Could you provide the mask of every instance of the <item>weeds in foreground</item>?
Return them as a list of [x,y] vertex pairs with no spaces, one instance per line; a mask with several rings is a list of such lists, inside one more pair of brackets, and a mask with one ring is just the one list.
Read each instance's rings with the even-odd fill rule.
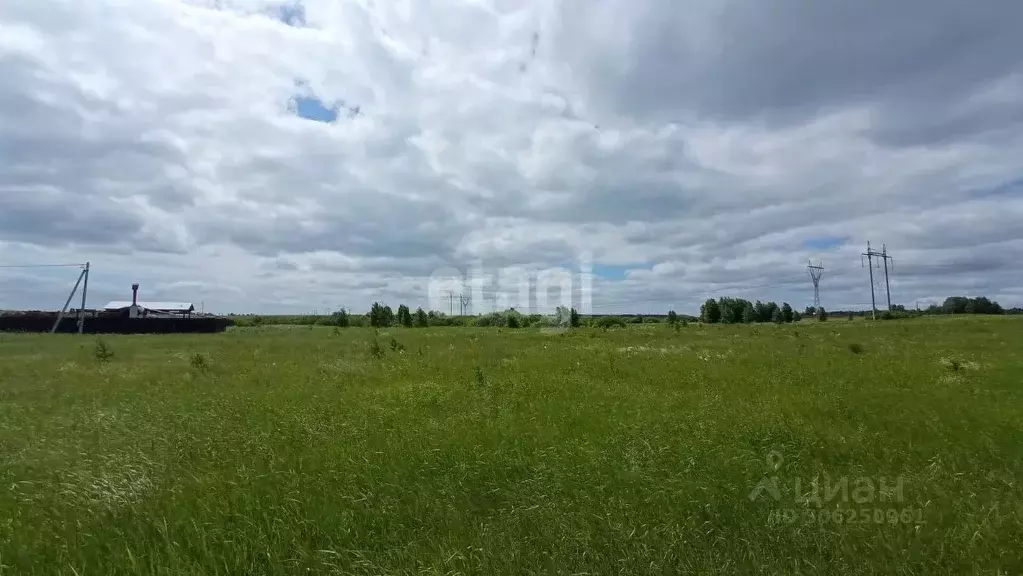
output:
[[109,347],[103,338],[97,338],[94,349],[94,356],[100,363],[106,363],[112,360],[114,356],[113,350]]
[[390,342],[390,346],[391,350],[397,352],[401,353],[405,351],[404,345],[399,342],[393,337],[391,337]]
[[190,358],[190,365],[193,370],[200,373],[208,373],[212,368],[212,360],[206,355],[199,352],[194,352]]
[[381,358],[386,354],[383,348],[375,336],[369,343],[368,347],[368,351],[371,356],[377,358]]
[[[115,359],[102,367],[92,355],[96,337],[6,334],[0,348],[0,445],[12,448],[0,468],[0,555],[3,574],[119,574],[145,572],[173,574],[389,574],[423,570],[501,575],[561,570],[566,573],[651,572],[791,573],[793,557],[816,556],[815,575],[1020,573],[1023,563],[1012,553],[1023,532],[1011,503],[1020,501],[1023,463],[1016,455],[1023,402],[1017,368],[1023,365],[1023,319],[928,318],[906,320],[905,327],[866,322],[799,325],[799,337],[761,325],[759,338],[746,326],[692,326],[685,336],[645,326],[553,339],[536,329],[496,332],[466,327],[394,332],[415,360],[389,352],[390,334],[359,327],[332,338],[330,330],[241,330],[213,335],[103,336]],[[192,372],[191,357],[201,350],[217,380]],[[783,500],[764,491],[752,502],[751,490],[774,475]],[[801,495],[830,502],[831,516],[798,501]],[[779,512],[816,512],[786,522]],[[862,357],[851,352],[850,342],[863,346]]]

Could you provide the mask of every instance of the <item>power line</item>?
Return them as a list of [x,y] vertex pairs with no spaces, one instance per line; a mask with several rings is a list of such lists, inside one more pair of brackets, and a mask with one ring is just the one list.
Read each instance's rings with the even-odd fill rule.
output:
[[0,265],[0,269],[34,268],[66,267],[78,267],[83,268],[87,265],[84,263],[68,263],[66,264],[32,264],[10,265]]

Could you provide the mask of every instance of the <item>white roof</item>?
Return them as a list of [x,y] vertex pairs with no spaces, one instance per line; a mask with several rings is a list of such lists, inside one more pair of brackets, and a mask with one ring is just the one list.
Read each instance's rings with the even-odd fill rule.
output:
[[[185,302],[145,302],[139,301],[137,303],[139,307],[151,310],[160,311],[187,312],[194,311],[194,304]],[[129,301],[114,301],[107,304],[103,309],[110,310],[115,310],[129,307],[133,304]]]

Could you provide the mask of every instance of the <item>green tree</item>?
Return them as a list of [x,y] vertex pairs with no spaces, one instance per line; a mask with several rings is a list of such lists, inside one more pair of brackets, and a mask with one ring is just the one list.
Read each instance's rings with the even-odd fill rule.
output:
[[381,326],[382,318],[382,306],[378,302],[374,302],[371,306],[371,309],[368,315],[369,319],[370,326],[377,327]]
[[678,321],[678,317],[677,313],[673,310],[669,310],[667,317],[669,325],[670,324],[676,324]]
[[770,322],[770,310],[764,302],[757,300],[754,305],[755,314],[756,322]]
[[580,325],[580,315],[574,307],[570,309],[570,327],[574,328],[578,328]]
[[780,308],[776,306],[772,309],[772,316],[771,320],[773,323],[780,324],[784,322],[784,316]]
[[717,301],[713,299],[708,299],[701,308],[701,320],[706,323],[716,323],[720,321],[721,315],[720,308]]
[[420,306],[414,314],[414,323],[416,327],[427,327],[429,324],[429,320],[428,316]]
[[394,313],[390,307],[382,305],[378,302],[374,302],[369,313],[369,321],[371,326],[376,327],[382,327],[391,326],[394,321]]
[[747,301],[743,309],[742,316],[742,323],[752,323],[756,321],[756,313],[753,304]]
[[781,310],[783,317],[783,321],[787,323],[793,322],[794,318],[794,312],[792,308],[789,303],[785,302],[782,306]]
[[819,321],[826,321],[828,317],[827,313],[823,307],[820,307],[817,311],[817,317]]
[[337,327],[345,328],[350,326],[350,319],[349,315],[347,311],[343,306],[341,308],[332,314],[332,324]]
[[734,309],[729,301],[724,299],[719,299],[718,303],[718,307],[720,311],[720,322],[726,324],[732,324],[737,322],[740,318],[736,317]]
[[405,304],[401,304],[398,309],[397,316],[398,322],[401,326],[406,327],[411,327],[413,324],[413,320],[409,308]]

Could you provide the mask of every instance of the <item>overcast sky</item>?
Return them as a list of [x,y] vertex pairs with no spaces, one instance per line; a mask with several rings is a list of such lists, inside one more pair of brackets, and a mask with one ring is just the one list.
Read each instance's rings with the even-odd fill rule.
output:
[[[474,302],[475,312],[504,304],[542,306],[542,301],[521,302],[513,270],[572,272],[575,293],[584,285],[580,261],[592,259],[592,312],[694,312],[709,295],[790,301],[799,310],[813,302],[807,260],[824,262],[821,298],[826,309],[870,308],[870,282],[860,256],[868,242],[890,250],[892,301],[913,307],[955,295],[987,295],[1009,307],[1023,304],[1023,3],[1011,0],[762,0],[304,0],[300,3],[257,0],[16,0],[0,2],[0,265],[92,262],[89,305],[130,298],[130,283],[140,282],[142,299],[190,301],[216,312],[323,312],[343,306],[363,312],[373,300],[429,307],[441,278],[477,267],[496,279]],[[78,274],[74,268],[0,268],[0,308],[60,308]],[[884,301],[883,269],[875,269],[879,303]],[[488,301],[497,290],[514,294],[505,302]]]

